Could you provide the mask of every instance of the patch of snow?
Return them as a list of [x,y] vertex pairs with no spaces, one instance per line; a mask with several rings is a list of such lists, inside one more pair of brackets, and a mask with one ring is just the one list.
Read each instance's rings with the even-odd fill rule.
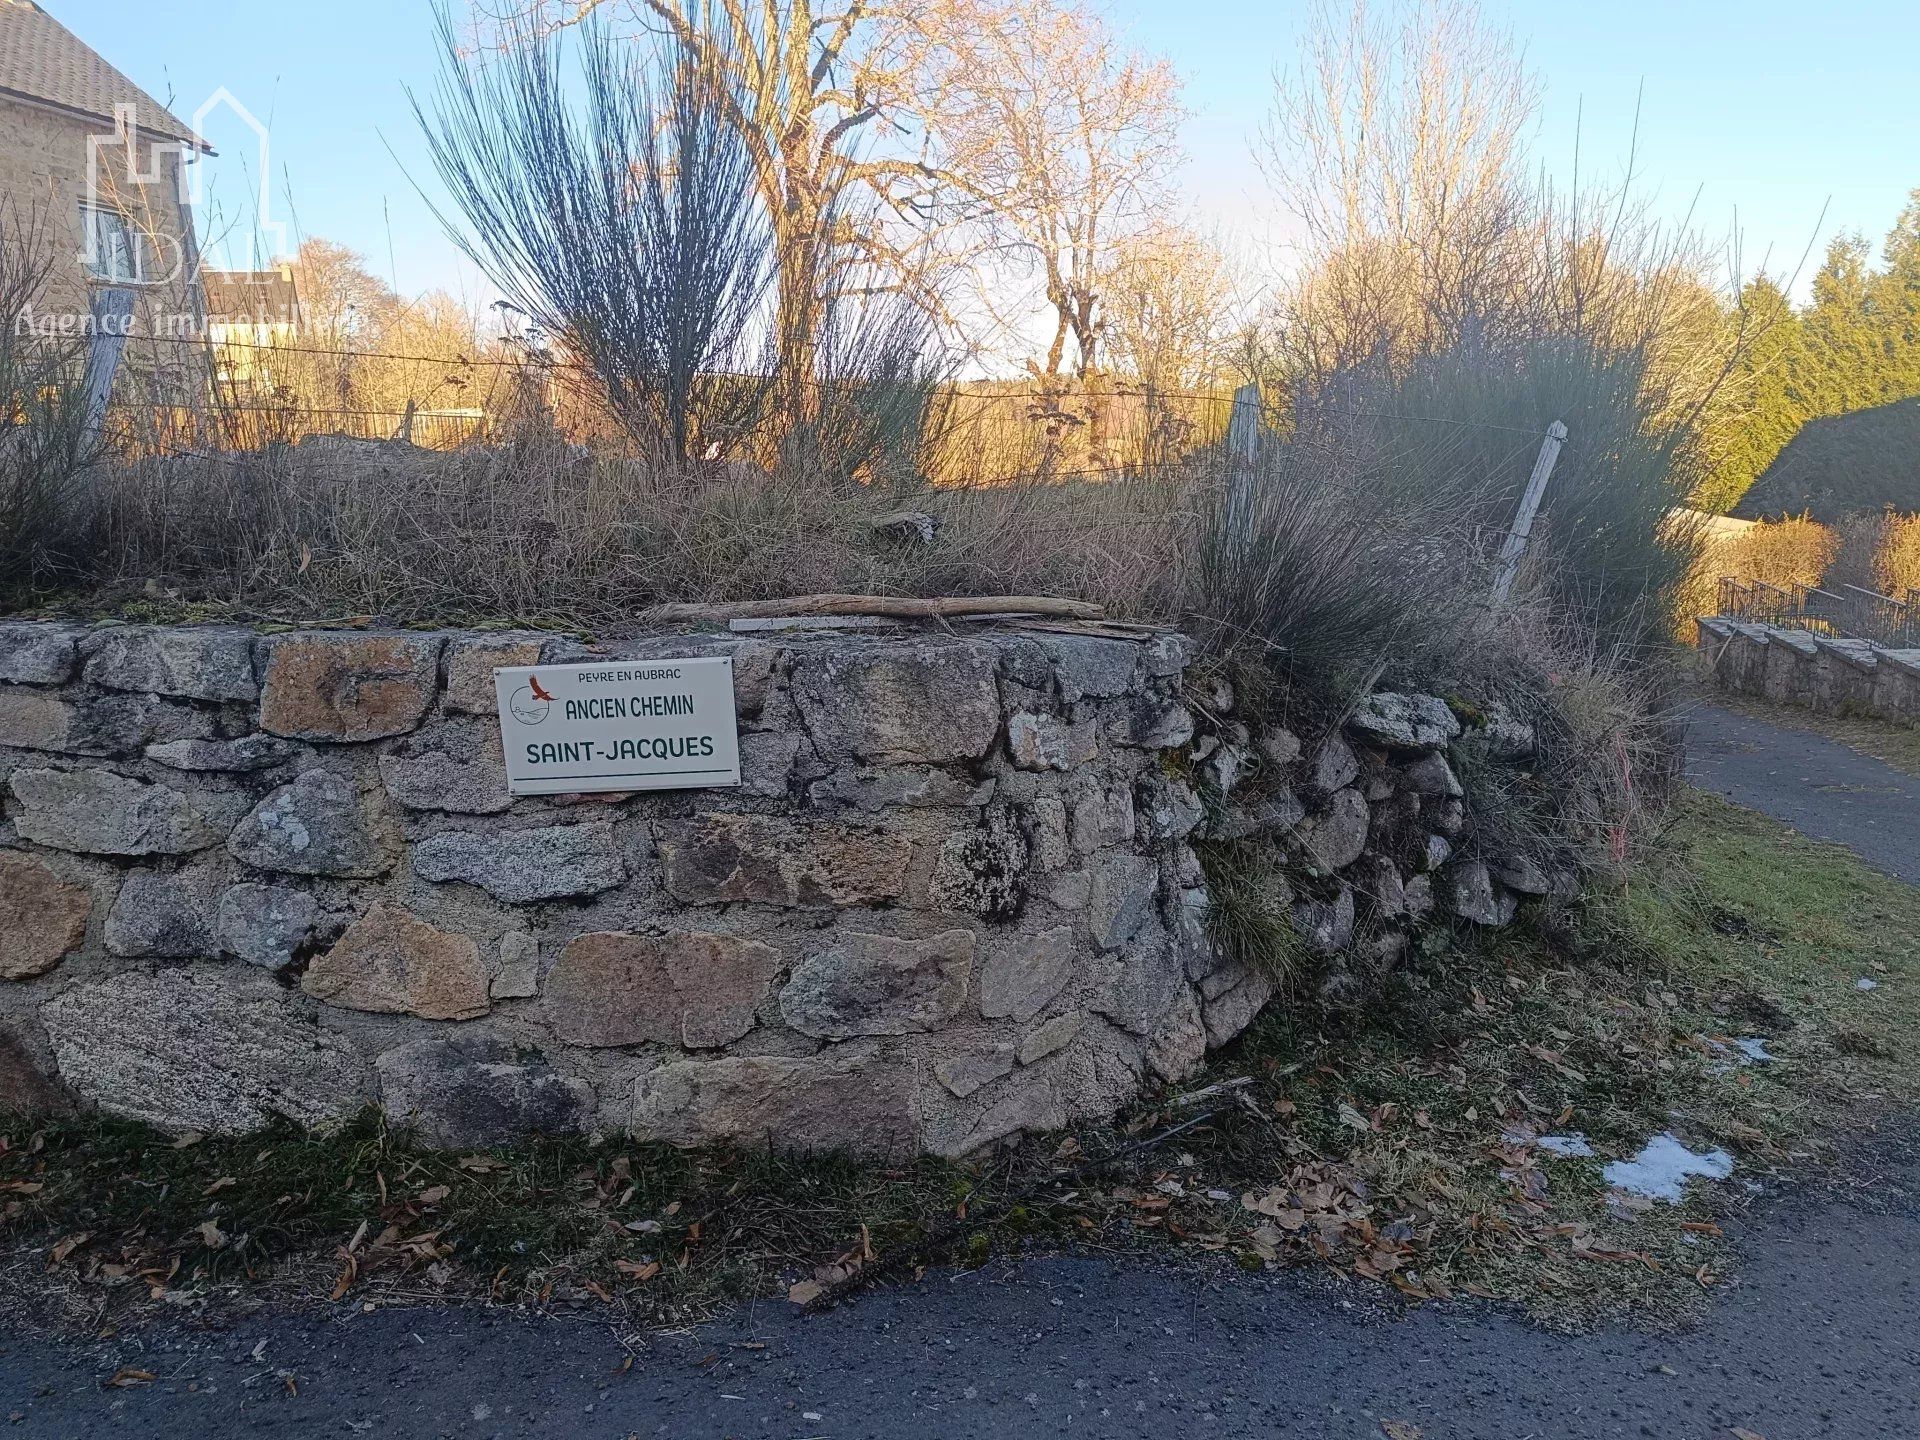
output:
[[1646,1198],[1677,1203],[1682,1199],[1686,1180],[1696,1175],[1715,1180],[1728,1178],[1734,1167],[1733,1159],[1724,1149],[1716,1148],[1701,1154],[1693,1153],[1669,1131],[1652,1136],[1633,1160],[1611,1162],[1604,1168],[1603,1177],[1610,1186]]
[[1539,1149],[1563,1158],[1592,1158],[1595,1153],[1584,1134],[1576,1132],[1568,1135],[1550,1135],[1540,1137],[1536,1143]]
[[1855,989],[1864,992],[1878,989],[1878,982],[1869,977],[1862,977],[1856,982]]
[[1746,1062],[1757,1064],[1775,1063],[1777,1059],[1767,1050],[1765,1039],[1760,1037],[1736,1038],[1734,1043],[1746,1058]]

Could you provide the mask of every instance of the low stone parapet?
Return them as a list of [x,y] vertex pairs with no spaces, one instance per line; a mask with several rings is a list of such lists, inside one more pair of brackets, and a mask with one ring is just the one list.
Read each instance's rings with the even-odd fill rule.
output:
[[1875,718],[1898,724],[1920,724],[1920,650],[1885,647],[1860,639],[1834,637],[1732,617],[1701,617],[1696,623],[1698,648],[1705,669],[1720,687],[1833,716]]

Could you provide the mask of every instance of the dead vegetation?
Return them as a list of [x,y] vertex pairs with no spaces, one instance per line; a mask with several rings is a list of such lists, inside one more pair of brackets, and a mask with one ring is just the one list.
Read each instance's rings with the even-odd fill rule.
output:
[[[158,601],[271,620],[325,621],[377,615],[393,622],[513,621],[555,628],[605,627],[659,604],[758,600],[826,592],[903,596],[1050,595],[1106,604],[1132,616],[1171,614],[1193,511],[1192,490],[1176,480],[945,488],[908,495],[857,484],[835,485],[735,462],[692,473],[572,445],[537,431],[505,447],[438,454],[396,444],[317,439],[295,447],[145,461],[104,474],[93,493],[94,575],[63,598],[81,609]],[[932,539],[875,524],[905,506],[930,518]]]
[[1758,521],[1744,532],[1712,544],[1703,551],[1689,596],[1699,614],[1711,613],[1718,603],[1714,588],[1722,577],[1781,588],[1859,586],[1902,600],[1910,589],[1920,591],[1920,517],[1888,511],[1855,513],[1832,525],[1804,516]]

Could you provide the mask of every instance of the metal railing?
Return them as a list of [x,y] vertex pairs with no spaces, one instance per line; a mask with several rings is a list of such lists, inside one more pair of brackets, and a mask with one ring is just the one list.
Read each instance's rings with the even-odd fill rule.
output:
[[1719,583],[1720,596],[1719,611],[1726,617],[1831,635],[1835,633],[1824,600],[1838,602],[1838,596],[1825,596],[1814,588],[1800,585],[1776,586],[1763,581],[1746,581],[1724,576]]
[[1850,584],[1832,589],[1799,585],[1777,586],[1764,582],[1722,577],[1719,587],[1722,616],[1837,638],[1862,639],[1893,649],[1920,648],[1920,590],[1909,589],[1903,600]]
[[1908,592],[1909,599],[1901,600],[1862,587],[1847,585],[1841,587],[1841,595],[1847,607],[1849,633],[1889,648],[1902,649],[1920,647],[1920,606],[1913,603],[1913,591]]

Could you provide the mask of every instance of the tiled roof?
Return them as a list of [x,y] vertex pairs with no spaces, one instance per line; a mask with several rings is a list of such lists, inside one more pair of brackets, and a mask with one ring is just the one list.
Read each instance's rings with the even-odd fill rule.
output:
[[275,269],[263,271],[202,270],[201,276],[209,319],[214,323],[251,324],[297,324],[298,304],[296,286],[290,269]]
[[0,0],[0,96],[36,101],[71,113],[112,123],[116,104],[137,105],[136,123],[147,132],[208,147],[188,127],[31,0]]

